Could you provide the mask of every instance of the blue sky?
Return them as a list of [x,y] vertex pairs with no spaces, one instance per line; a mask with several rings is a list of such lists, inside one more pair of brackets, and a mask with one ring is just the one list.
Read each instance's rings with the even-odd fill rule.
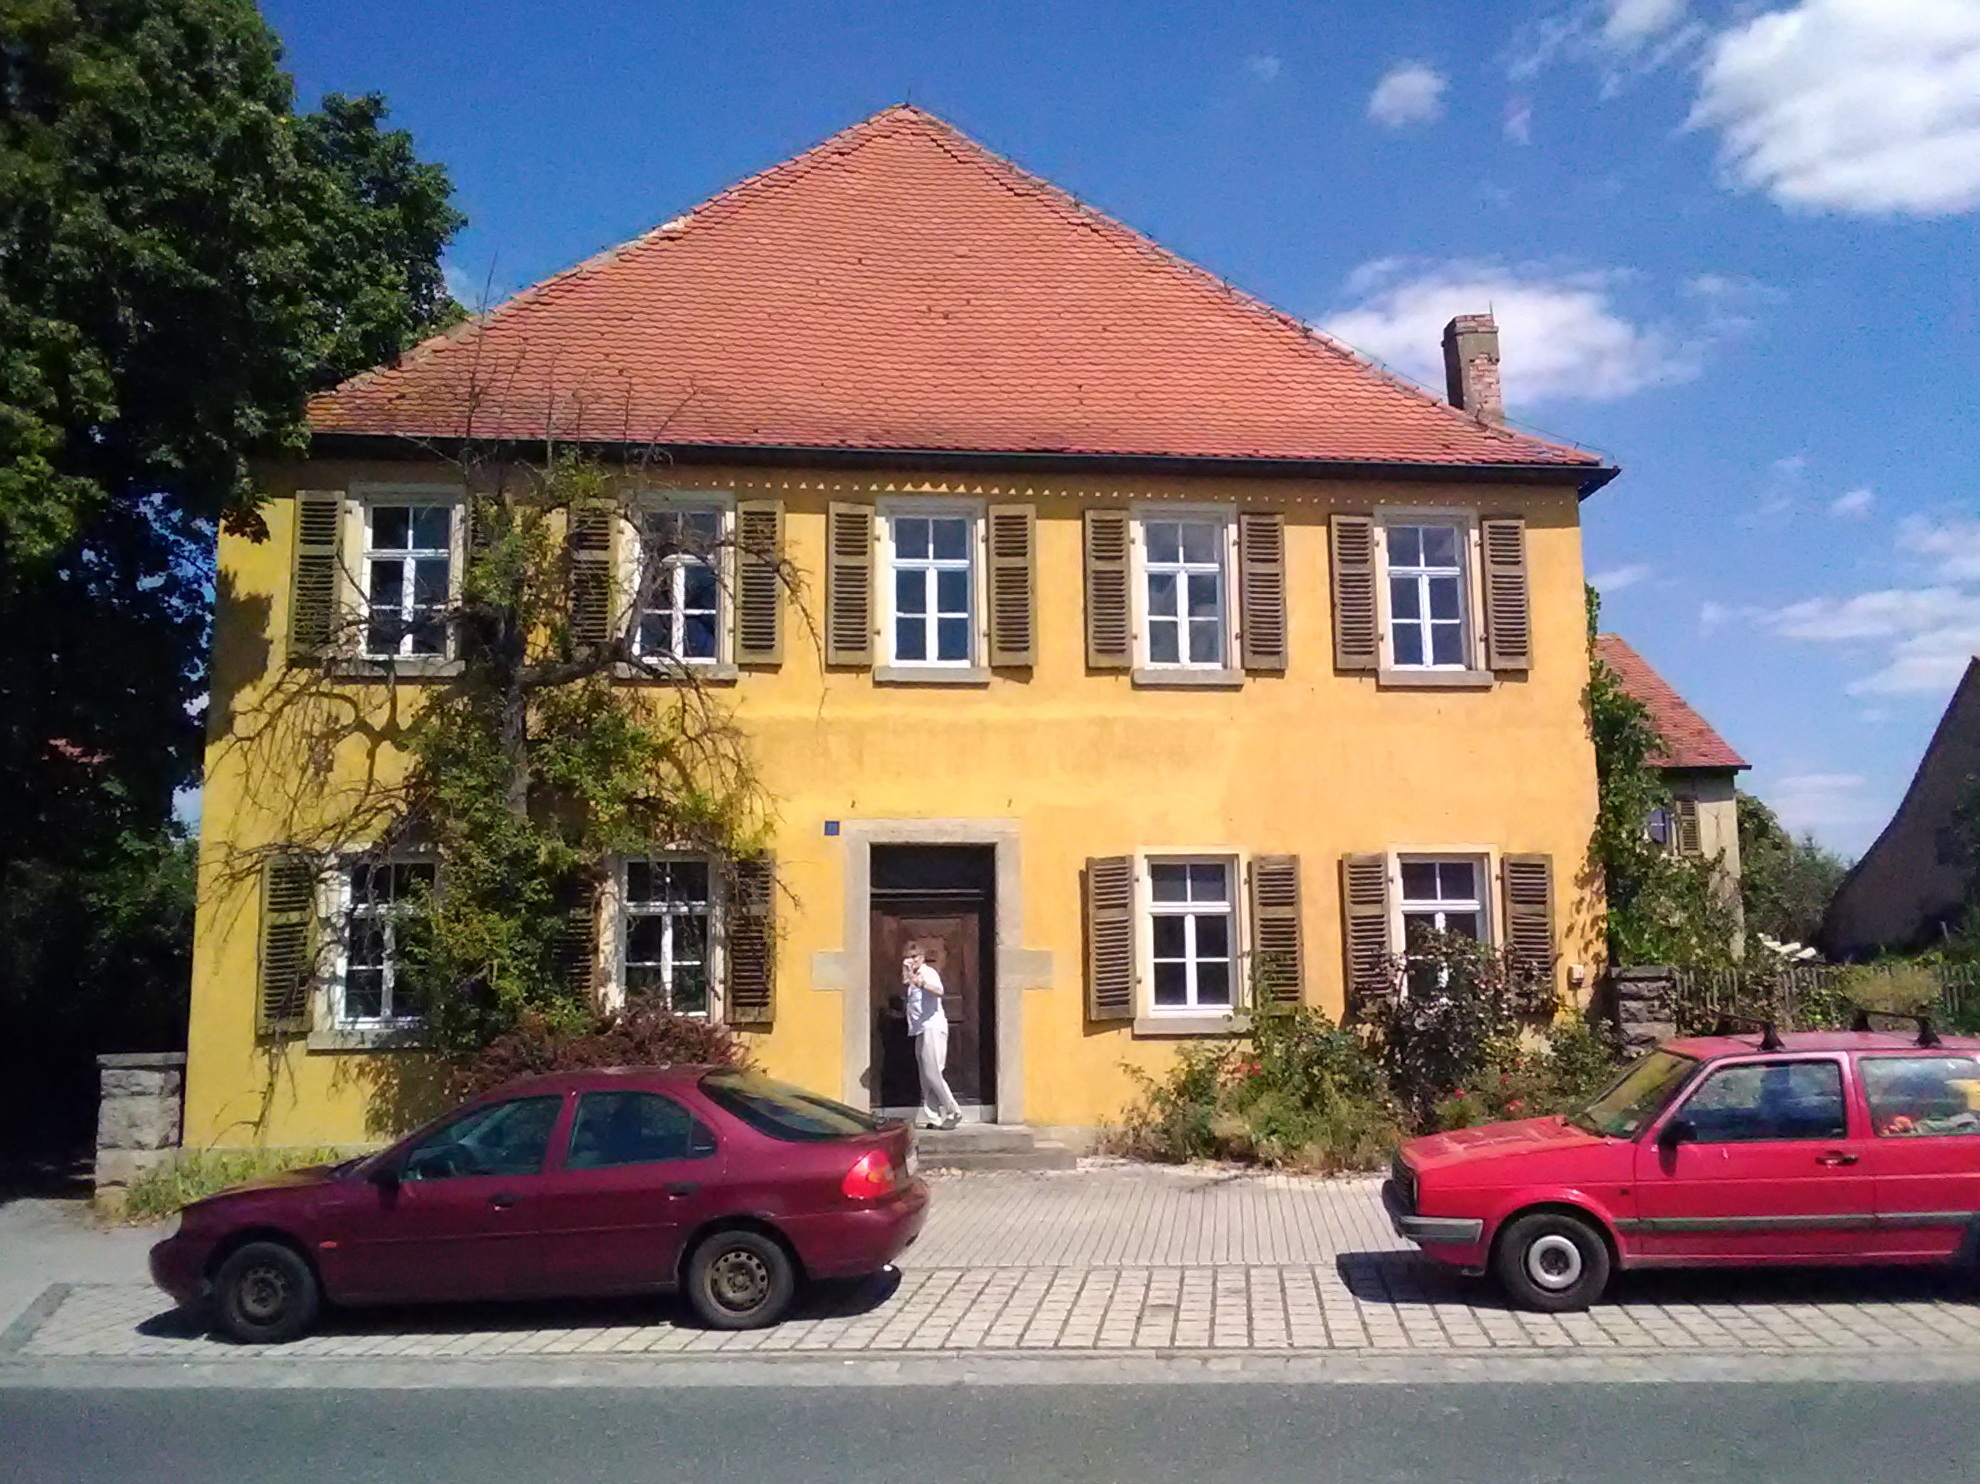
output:
[[1584,507],[1590,571],[1605,591],[1605,613],[1755,765],[1746,782],[1796,826],[1854,853],[1888,816],[1980,632],[1980,241],[1980,0],[1541,0],[1206,4],[619,3],[522,0],[267,0],[305,102],[328,90],[383,92],[425,156],[446,163],[471,221],[449,263],[463,297],[499,296],[637,232],[887,104],[908,98],[1249,290],[1434,385],[1437,330],[1452,311],[1492,306],[1500,319],[1510,412],[1521,422],[1603,450],[1626,472]]

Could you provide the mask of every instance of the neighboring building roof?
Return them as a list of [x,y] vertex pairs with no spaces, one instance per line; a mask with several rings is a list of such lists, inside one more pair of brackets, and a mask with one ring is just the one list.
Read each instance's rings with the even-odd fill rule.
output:
[[934,451],[1557,468],[1594,488],[1611,473],[1594,454],[1483,422],[1386,372],[1018,168],[927,113],[906,105],[888,109],[635,239],[536,285],[477,319],[312,399],[308,416],[317,434],[558,438],[680,446]]
[[1903,800],[1879,837],[1845,877],[1830,901],[1819,936],[1819,944],[1832,960],[1857,960],[1932,946],[1946,929],[1957,926],[1966,904],[1969,866],[1954,830],[1960,810],[1972,801],[1980,769],[1980,660],[1971,660],[1923,755]]
[[1660,768],[1744,770],[1750,766],[1636,651],[1617,635],[1603,633],[1596,638],[1596,654],[1616,673],[1625,692],[1645,705],[1666,746],[1649,760]]

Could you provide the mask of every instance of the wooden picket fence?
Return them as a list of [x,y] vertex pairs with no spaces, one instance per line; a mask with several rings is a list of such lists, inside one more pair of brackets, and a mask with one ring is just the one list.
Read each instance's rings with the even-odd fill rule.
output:
[[1980,967],[1906,964],[1876,965],[1791,964],[1774,967],[1716,971],[1680,970],[1675,974],[1674,1011],[1681,1033],[1708,1031],[1722,1015],[1742,1016],[1773,1020],[1781,1029],[1845,1028],[1859,1007],[1917,1011],[1952,1025],[1971,1025],[1980,1015]]

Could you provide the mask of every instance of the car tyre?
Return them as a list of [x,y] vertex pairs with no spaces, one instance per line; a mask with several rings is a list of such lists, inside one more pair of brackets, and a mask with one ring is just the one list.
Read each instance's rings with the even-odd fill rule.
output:
[[1587,1309],[1608,1286],[1612,1265],[1608,1248],[1602,1234],[1585,1220],[1560,1212],[1538,1212],[1517,1218],[1506,1227],[1496,1247],[1495,1268],[1500,1284],[1514,1302],[1525,1308],[1553,1313]]
[[687,1299],[699,1318],[710,1327],[727,1331],[767,1327],[782,1318],[795,1296],[796,1270],[790,1256],[776,1240],[755,1230],[720,1231],[703,1240],[694,1250],[687,1269]]
[[227,1257],[214,1280],[212,1314],[218,1328],[235,1342],[252,1344],[280,1344],[299,1338],[313,1326],[321,1310],[321,1290],[312,1268],[296,1250],[278,1241],[249,1241]]

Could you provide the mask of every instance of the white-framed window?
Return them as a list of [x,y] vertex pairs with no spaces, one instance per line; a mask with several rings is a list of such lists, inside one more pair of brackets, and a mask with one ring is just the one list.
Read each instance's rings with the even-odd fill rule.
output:
[[1437,857],[1403,856],[1398,859],[1400,930],[1399,948],[1405,952],[1420,935],[1427,932],[1467,937],[1477,941],[1489,941],[1490,929],[1486,908],[1489,862],[1472,856]]
[[1140,568],[1138,588],[1142,663],[1152,668],[1228,669],[1231,655],[1230,591],[1232,520],[1227,512],[1197,511],[1142,513],[1136,529]]
[[887,609],[886,648],[890,665],[971,667],[979,654],[979,513],[971,505],[915,503],[881,509]]
[[1230,1012],[1238,1004],[1238,929],[1236,899],[1236,861],[1221,857],[1159,857],[1145,861],[1145,912],[1150,1014],[1156,1015]]
[[724,639],[723,555],[727,533],[727,510],[718,504],[670,504],[642,508],[636,587],[639,611],[633,633],[634,651],[641,655],[697,663],[713,663],[721,659]]
[[1387,650],[1390,666],[1399,669],[1468,669],[1472,662],[1469,583],[1471,530],[1468,520],[1400,515],[1384,521],[1382,548],[1386,579]]
[[401,983],[408,923],[424,911],[438,885],[438,865],[430,859],[391,859],[357,858],[346,862],[336,876],[337,959],[333,985],[332,1017],[338,1028],[370,1028],[407,1025],[419,1020],[419,1012]]
[[448,651],[447,611],[455,586],[457,501],[409,495],[367,497],[360,505],[363,533],[359,572],[364,608],[363,655],[379,659],[445,656]]
[[705,1015],[712,1013],[716,975],[716,892],[711,863],[703,857],[672,856],[622,862],[620,877],[619,981],[627,1003],[649,1005],[684,1014]]

